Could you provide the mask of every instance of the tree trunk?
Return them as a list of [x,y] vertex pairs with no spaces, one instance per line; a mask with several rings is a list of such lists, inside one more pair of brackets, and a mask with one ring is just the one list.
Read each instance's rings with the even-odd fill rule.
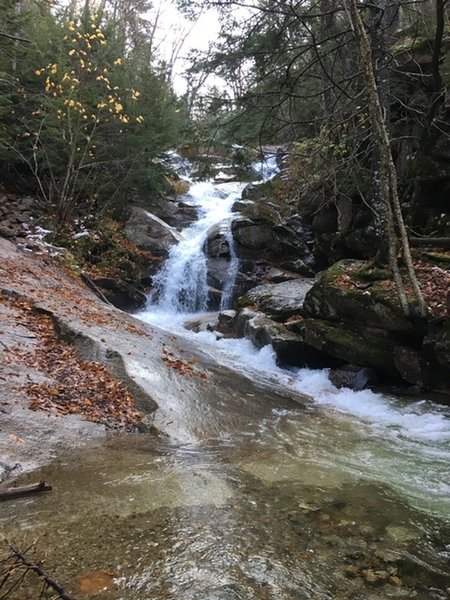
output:
[[398,295],[405,315],[410,315],[410,309],[400,271],[400,267],[397,254],[397,240],[395,232],[395,224],[399,228],[404,259],[407,267],[409,280],[412,284],[421,315],[425,317],[427,312],[427,308],[414,271],[406,229],[404,223],[398,196],[397,176],[392,154],[388,132],[385,120],[385,111],[381,101],[388,103],[388,98],[383,96],[378,88],[374,70],[371,44],[365,26],[358,9],[356,0],[351,0],[350,5],[351,24],[354,30],[357,47],[363,71],[364,82],[367,96],[369,117],[371,122],[380,163],[379,180],[379,196],[383,206],[386,219],[384,233],[388,250],[389,262],[393,275]]

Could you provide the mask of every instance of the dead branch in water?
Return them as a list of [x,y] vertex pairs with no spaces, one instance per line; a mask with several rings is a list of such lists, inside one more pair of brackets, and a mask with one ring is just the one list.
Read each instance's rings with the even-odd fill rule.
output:
[[60,600],[76,600],[76,598],[67,592],[60,584],[47,574],[41,566],[30,561],[24,552],[21,552],[12,546],[9,547],[12,553],[22,565],[26,567],[26,571],[29,570],[35,573],[45,582],[46,586],[50,587],[57,593]]
[[7,500],[19,497],[53,490],[52,489],[52,486],[47,484],[44,480],[39,482],[28,486],[16,487],[7,488],[6,490],[0,490],[0,501]]
[[30,587],[31,582],[27,581],[27,576],[31,573],[37,575],[42,584],[42,588],[38,598],[42,599],[49,596],[45,592],[49,589],[56,593],[53,600],[76,600],[76,598],[66,591],[65,588],[54,579],[43,569],[41,565],[32,561],[26,554],[32,549],[36,542],[21,552],[4,540],[6,543],[0,559],[0,600],[9,600],[14,591],[20,591],[23,586]]

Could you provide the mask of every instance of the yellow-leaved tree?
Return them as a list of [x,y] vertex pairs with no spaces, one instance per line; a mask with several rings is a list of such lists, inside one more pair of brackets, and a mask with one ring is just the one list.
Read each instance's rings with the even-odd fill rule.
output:
[[130,157],[114,156],[113,147],[121,144],[126,136],[132,134],[144,124],[144,118],[139,109],[140,92],[125,84],[126,59],[117,53],[98,23],[97,17],[93,15],[87,20],[75,17],[63,23],[59,60],[36,68],[34,75],[41,82],[41,89],[32,97],[33,109],[23,120],[25,126],[15,141],[14,149],[28,165],[38,184],[43,205],[52,213],[57,230],[61,230],[74,215],[83,216],[94,210],[99,195],[116,194],[126,179]]

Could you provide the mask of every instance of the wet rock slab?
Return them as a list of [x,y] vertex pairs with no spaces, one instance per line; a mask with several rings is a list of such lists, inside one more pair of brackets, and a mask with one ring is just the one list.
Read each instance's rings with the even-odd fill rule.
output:
[[314,280],[307,278],[301,278],[274,284],[264,284],[256,287],[248,291],[243,297],[239,298],[238,303],[238,307],[253,306],[271,318],[278,320],[285,320],[291,316],[302,312],[303,307],[306,295],[314,284]]
[[176,230],[161,219],[151,213],[140,207],[134,206],[131,211],[131,214],[125,226],[124,230],[125,236],[139,247],[151,252],[158,256],[167,256],[171,246],[179,242],[182,237]]

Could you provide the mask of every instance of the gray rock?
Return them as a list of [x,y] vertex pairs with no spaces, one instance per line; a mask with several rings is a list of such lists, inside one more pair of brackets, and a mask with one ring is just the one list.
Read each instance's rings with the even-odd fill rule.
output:
[[210,258],[229,257],[230,255],[230,250],[227,238],[227,236],[229,229],[229,221],[225,220],[212,226],[207,233],[207,238],[205,242],[204,249],[205,254]]
[[302,276],[307,277],[314,277],[315,274],[313,269],[304,262],[304,260],[298,258],[293,260],[283,261],[282,266],[290,271]]
[[245,328],[245,337],[249,339],[257,348],[261,348],[269,344],[272,346],[276,354],[278,364],[282,366],[293,366],[302,367],[306,366],[317,367],[321,367],[330,366],[330,363],[313,348],[304,343],[302,336],[292,332],[284,325],[271,319],[261,314],[257,315],[247,321]]
[[256,223],[248,219],[235,219],[232,224],[232,231],[234,240],[242,247],[253,250],[266,248],[273,241],[274,235],[269,226],[263,223]]
[[361,367],[354,365],[345,365],[339,368],[334,369],[330,372],[329,377],[330,381],[335,387],[340,388],[344,387],[359,391],[377,382],[377,377],[373,369]]
[[218,318],[217,331],[223,334],[228,336],[233,337],[234,333],[234,326],[238,313],[234,310],[224,310],[219,313]]
[[147,302],[147,297],[143,292],[134,286],[122,280],[118,280],[111,278],[98,278],[93,280],[93,282],[97,288],[99,288],[108,301],[116,307],[122,310],[138,310],[144,308]]
[[314,283],[312,279],[302,278],[292,280],[276,284],[263,284],[252,289],[243,296],[237,300],[240,307],[249,306],[254,306],[268,315],[269,317],[282,320],[287,318],[292,315],[297,314],[302,312],[304,301],[307,293],[312,287]]
[[171,246],[179,242],[183,238],[175,229],[171,227],[164,221],[140,207],[133,207],[129,218],[125,226],[124,232],[126,237],[140,247],[158,256],[167,256]]
[[273,267],[269,267],[265,274],[265,279],[270,283],[275,283],[275,284],[293,280],[298,278],[296,274],[291,271],[288,271]]
[[233,331],[234,337],[241,338],[245,337],[245,329],[248,321],[257,315],[260,314],[253,310],[248,308],[243,308],[245,309],[239,311],[236,317],[233,321]]
[[395,346],[393,353],[394,363],[402,378],[409,383],[423,387],[427,387],[431,375],[429,365],[427,365],[421,352],[409,347],[403,346]]
[[223,294],[223,290],[210,286],[208,288],[208,310],[218,311],[220,307]]
[[210,286],[222,289],[223,285],[227,281],[229,274],[230,264],[230,260],[226,257],[220,256],[216,258],[208,258],[206,263],[207,269],[207,281]]
[[447,318],[435,325],[434,330],[430,331],[425,337],[423,341],[423,354],[426,366],[430,374],[428,382],[430,388],[439,389],[448,393],[450,390],[450,318]]
[[394,363],[393,353],[396,343],[386,331],[359,326],[354,324],[350,327],[349,323],[336,322],[315,318],[317,319],[305,319],[295,328],[302,336],[305,343],[322,352],[343,362],[373,368],[380,372],[399,378],[399,374]]
[[193,319],[188,321],[184,322],[184,327],[188,330],[193,331],[197,333],[205,331],[213,331],[217,329],[218,321],[218,313],[209,313]]

